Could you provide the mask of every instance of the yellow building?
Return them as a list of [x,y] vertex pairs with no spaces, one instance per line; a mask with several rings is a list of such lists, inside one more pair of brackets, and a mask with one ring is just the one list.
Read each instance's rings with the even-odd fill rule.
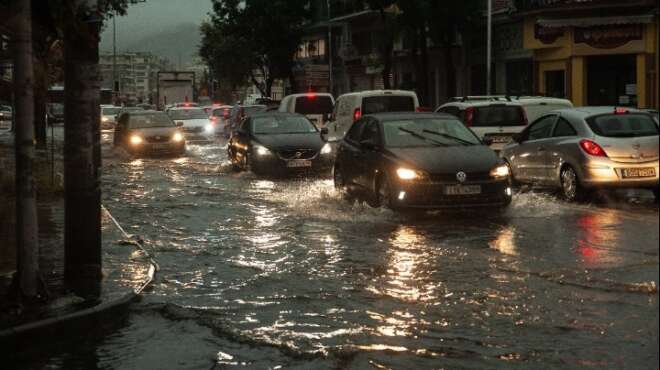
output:
[[544,95],[566,97],[573,101],[576,106],[615,105],[658,109],[658,11],[657,2],[653,0],[584,0],[579,2],[568,0],[523,0],[517,2],[518,9],[524,17],[524,32],[523,45],[525,49],[533,51],[535,90]]

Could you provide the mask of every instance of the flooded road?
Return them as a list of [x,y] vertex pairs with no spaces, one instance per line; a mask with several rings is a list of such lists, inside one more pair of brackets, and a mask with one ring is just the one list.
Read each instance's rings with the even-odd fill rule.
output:
[[441,212],[420,216],[404,216],[341,200],[329,179],[262,180],[249,173],[233,174],[226,159],[224,143],[190,144],[186,158],[130,159],[106,146],[104,150],[104,204],[130,233],[140,235],[161,266],[156,282],[119,328],[81,343],[64,343],[47,356],[32,360],[32,368],[101,369],[510,369],[658,369],[658,209],[649,191],[616,197],[606,204],[567,204],[548,194],[532,192],[518,194],[507,212]]

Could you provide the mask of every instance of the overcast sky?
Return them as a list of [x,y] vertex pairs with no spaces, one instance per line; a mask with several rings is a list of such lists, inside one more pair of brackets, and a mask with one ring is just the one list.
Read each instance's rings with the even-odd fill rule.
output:
[[[180,24],[191,23],[199,24],[208,17],[207,13],[212,10],[211,0],[148,0],[144,3],[129,6],[126,16],[118,17],[116,21],[117,27],[117,48],[121,50],[138,40],[156,33],[163,32]],[[106,50],[111,49],[112,41],[112,24],[110,20],[102,36],[102,42],[101,49]]]

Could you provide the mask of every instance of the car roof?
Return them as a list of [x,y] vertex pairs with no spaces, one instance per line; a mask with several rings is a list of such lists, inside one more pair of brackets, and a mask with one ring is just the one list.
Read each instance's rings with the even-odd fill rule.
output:
[[186,107],[173,107],[168,110],[173,111],[191,110],[202,110],[203,112],[203,108],[195,106],[190,106]]
[[522,107],[522,104],[518,101],[496,100],[471,100],[473,101],[467,100],[469,101],[452,101],[442,105],[437,109],[449,106],[455,106],[460,108],[475,107],[480,107],[489,106],[493,105],[498,106],[504,105],[509,106],[518,106]]
[[250,117],[275,117],[279,116],[286,117],[304,117],[306,116],[297,113],[283,112],[281,112],[273,110],[274,111],[268,111],[258,112],[250,115]]
[[317,97],[322,96],[333,97],[333,95],[329,93],[323,92],[309,92],[307,93],[299,93],[287,95],[285,98],[298,97],[307,97],[312,95]]
[[422,112],[389,112],[385,113],[381,113],[367,114],[363,117],[371,117],[375,118],[380,121],[402,120],[405,119],[416,119],[443,118],[448,119],[458,120],[455,116],[448,114],[444,113]]
[[366,91],[354,92],[340,95],[340,97],[355,96],[377,96],[392,95],[415,96],[416,98],[417,94],[413,91],[405,90],[364,90]]
[[128,111],[121,113],[123,114],[127,114],[132,116],[143,115],[163,114],[165,114],[164,112],[153,110],[136,110],[134,111]]
[[564,109],[560,109],[552,111],[553,112],[558,113],[564,116],[569,116],[577,118],[585,118],[597,115],[608,114],[614,114],[616,108],[622,108],[626,109],[629,113],[637,113],[648,114],[650,113],[634,108],[625,107],[605,106],[589,106],[585,107],[571,108]]

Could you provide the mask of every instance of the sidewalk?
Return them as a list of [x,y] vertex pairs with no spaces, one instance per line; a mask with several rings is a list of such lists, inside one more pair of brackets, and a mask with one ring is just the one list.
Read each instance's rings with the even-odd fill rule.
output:
[[[11,277],[16,268],[15,225],[13,181],[14,166],[13,137],[10,133],[0,131],[0,221],[0,291],[0,348],[11,353],[11,347],[18,347],[26,334],[61,329],[65,323],[68,331],[70,323],[85,321],[85,329],[89,330],[104,313],[128,305],[151,281],[158,265],[141,246],[121,229],[120,223],[113,219],[108,210],[103,210],[102,230],[103,276],[101,298],[93,302],[87,302],[68,293],[64,285],[64,202],[61,184],[50,184],[50,162],[44,160],[44,153],[38,154],[37,175],[40,258],[40,269],[50,296],[47,302],[37,307],[26,307],[21,313],[15,302],[9,299]],[[55,138],[56,149],[55,162],[56,173],[62,169],[62,142]]]

